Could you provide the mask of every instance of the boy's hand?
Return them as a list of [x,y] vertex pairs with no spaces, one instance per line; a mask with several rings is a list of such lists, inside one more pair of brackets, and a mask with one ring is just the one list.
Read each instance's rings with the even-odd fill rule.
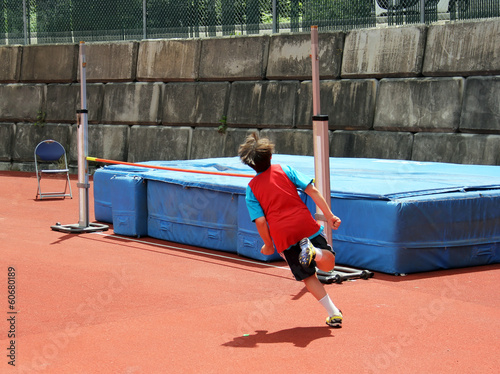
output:
[[274,246],[268,246],[265,244],[264,244],[261,249],[261,253],[268,256],[273,254],[274,252]]
[[339,227],[341,223],[341,219],[334,215],[332,217],[328,219],[328,224],[333,228],[331,229],[337,230]]

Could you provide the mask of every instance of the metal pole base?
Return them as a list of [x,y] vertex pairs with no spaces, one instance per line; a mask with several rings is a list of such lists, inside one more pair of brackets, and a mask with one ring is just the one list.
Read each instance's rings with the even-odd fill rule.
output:
[[78,224],[74,224],[62,225],[59,223],[57,223],[50,228],[53,230],[62,232],[79,234],[80,233],[86,233],[100,231],[107,231],[110,227],[107,225],[96,223],[89,223],[89,226],[84,227]]
[[353,279],[368,279],[373,277],[374,273],[368,270],[361,270],[339,266],[335,266],[335,268],[330,272],[325,272],[317,269],[317,274],[318,278],[321,282],[326,284],[337,283],[341,283],[346,280]]

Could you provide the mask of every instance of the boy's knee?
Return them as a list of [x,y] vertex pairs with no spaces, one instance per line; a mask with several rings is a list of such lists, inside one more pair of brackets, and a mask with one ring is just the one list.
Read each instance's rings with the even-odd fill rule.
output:
[[322,261],[317,261],[316,266],[321,270],[327,272],[329,272],[333,270],[335,266],[335,256],[330,252],[325,251],[321,260]]

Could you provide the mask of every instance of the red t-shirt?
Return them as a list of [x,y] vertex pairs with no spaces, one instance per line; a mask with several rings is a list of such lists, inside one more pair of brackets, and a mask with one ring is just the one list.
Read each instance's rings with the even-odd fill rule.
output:
[[303,238],[312,236],[319,231],[321,227],[313,217],[307,207],[298,195],[297,188],[284,172],[280,165],[276,164],[270,166],[267,170],[255,176],[249,183],[249,185],[255,197],[259,202],[264,212],[269,228],[271,236],[278,252],[283,252],[284,250],[297,243]]

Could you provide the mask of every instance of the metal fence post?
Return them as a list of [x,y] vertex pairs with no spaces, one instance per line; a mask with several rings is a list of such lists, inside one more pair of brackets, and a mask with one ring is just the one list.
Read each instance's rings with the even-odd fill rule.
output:
[[146,0],[143,0],[143,39],[147,39],[147,9]]
[[24,41],[24,45],[26,45],[28,44],[27,25],[27,13],[26,4],[26,0],[23,0],[23,29]]
[[424,24],[425,22],[425,0],[420,0],[420,23]]
[[278,16],[277,7],[277,0],[273,0],[272,3],[272,33],[274,34],[278,32],[278,19],[277,14]]

